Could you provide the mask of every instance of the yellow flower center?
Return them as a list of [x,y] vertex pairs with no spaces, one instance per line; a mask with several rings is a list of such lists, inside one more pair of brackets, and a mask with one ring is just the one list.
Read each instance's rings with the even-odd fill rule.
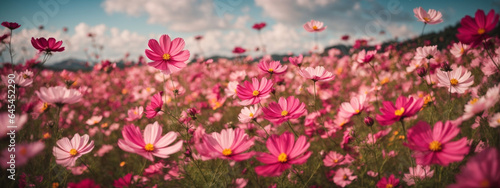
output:
[[424,22],[429,22],[430,20],[430,18],[426,17],[422,18],[426,21]]
[[122,92],[121,93],[125,95],[126,93],[127,95],[128,91],[127,89],[122,89]]
[[313,26],[312,29],[314,30],[318,30],[318,27],[317,26]]
[[343,177],[344,180],[347,180],[348,178],[345,174]]
[[388,184],[387,183],[386,188],[393,188],[393,185],[392,184]]
[[404,107],[399,108],[401,109],[395,110],[394,114],[397,116],[402,116],[405,111]]
[[95,120],[94,119],[93,124],[96,124],[100,121]]
[[497,119],[497,123],[499,123],[500,125],[500,119]]
[[222,152],[222,153],[224,156],[228,156],[232,154],[232,150],[228,148],[226,150],[225,148]]
[[385,77],[387,78],[384,78],[384,79],[380,81],[380,85],[383,85],[389,82],[390,81],[389,78]]
[[338,159],[336,159],[332,162],[337,163],[338,163]]
[[27,151],[28,150],[24,147],[23,146],[20,150],[20,154],[24,156],[25,154],[26,156]]
[[101,123],[101,128],[105,128],[108,127],[108,123],[103,123],[102,125]]
[[163,54],[162,59],[165,60],[169,60],[171,58],[170,54],[166,53],[167,54]]
[[288,111],[284,110],[281,112],[282,117],[283,116],[287,116],[288,115]]
[[441,144],[442,145],[439,141],[433,140],[435,141],[432,141],[429,145],[429,149],[432,151],[438,151],[442,150]]
[[259,91],[255,90],[254,90],[252,94],[254,95],[252,96],[258,96],[259,95]]
[[480,183],[480,187],[483,188],[487,188],[491,186],[489,181],[485,179],[486,180],[482,180]]
[[464,52],[464,48],[461,48],[460,50],[460,54],[463,54]]
[[269,67],[268,72],[273,73],[274,69],[270,68]]
[[45,133],[43,136],[44,139],[47,139],[51,137],[50,133]]
[[485,33],[485,29],[483,28],[479,28],[477,32],[480,36],[481,35]]
[[30,78],[31,77],[26,74],[24,74],[22,75],[24,79]]
[[59,187],[59,183],[58,182],[54,182],[53,184],[52,182],[52,188],[58,188]]
[[154,146],[152,144],[148,143],[149,144],[146,144],[144,148],[145,148],[145,150],[150,152],[154,150]]
[[255,114],[251,113],[250,112],[249,117],[253,118],[255,116],[253,115]]
[[146,90],[147,92],[151,92],[151,88],[149,87],[147,87]]
[[48,107],[48,103],[46,102],[44,102],[42,108],[41,107],[40,112],[42,112],[46,111]]
[[123,161],[118,165],[121,167],[122,167],[126,164],[125,161]]
[[139,113],[136,111],[132,112],[136,115]]
[[286,162],[287,162],[287,155],[285,153],[281,153],[278,157],[278,161],[283,163]]
[[357,108],[355,111],[355,114],[359,114],[360,112],[359,108],[358,110]]
[[73,156],[77,155],[78,153],[79,152],[75,149],[71,149],[69,152],[70,155]]
[[478,100],[478,98],[473,98],[469,103],[472,105],[474,105]]
[[458,85],[458,80],[454,78],[450,80],[450,83],[453,87],[454,86]]

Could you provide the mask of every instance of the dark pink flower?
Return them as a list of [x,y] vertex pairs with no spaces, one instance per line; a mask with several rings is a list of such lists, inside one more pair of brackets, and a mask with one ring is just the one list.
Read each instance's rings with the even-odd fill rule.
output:
[[302,64],[303,56],[301,53],[299,56],[295,57],[289,57],[288,59],[292,64],[300,67]]
[[95,183],[92,179],[86,178],[88,179],[84,179],[77,183],[72,183],[74,182],[68,183],[68,188],[100,188],[100,185],[95,184]]
[[311,155],[313,153],[310,151],[305,151],[310,147],[310,143],[308,143],[305,136],[300,136],[295,143],[295,140],[293,134],[286,132],[281,135],[282,136],[274,135],[270,136],[266,143],[266,145],[270,153],[262,153],[256,158],[261,162],[267,164],[265,165],[256,167],[255,170],[256,173],[261,176],[279,176],[286,170],[290,168],[292,164],[304,164]]
[[48,40],[43,37],[39,38],[36,39],[32,37],[31,42],[33,47],[41,52],[51,53],[52,52],[61,52],[65,50],[65,47],[61,47],[63,42],[61,41],[57,41],[57,43],[55,38],[49,38]]
[[131,185],[132,178],[132,174],[130,173],[128,174],[123,177],[118,179],[119,180],[114,180],[113,186],[117,188],[121,188],[128,187]]
[[269,61],[271,62],[261,60],[258,65],[258,68],[262,71],[266,73],[279,75],[285,73],[287,69],[287,66],[285,65],[281,65],[280,61]]
[[243,85],[238,85],[236,91],[237,95],[241,101],[240,104],[245,106],[259,103],[261,100],[270,97],[270,95],[272,88],[273,84],[272,80],[267,80],[266,78],[262,78],[260,82],[257,78],[253,78],[251,84],[249,81],[245,81]]
[[18,28],[22,25],[17,24],[19,23],[13,22],[2,22],[2,23],[1,25],[5,27],[11,29],[9,30],[13,30]]
[[290,119],[296,119],[306,112],[305,105],[305,103],[301,103],[298,99],[293,96],[290,96],[287,98],[280,97],[278,103],[274,102],[270,103],[267,108],[263,108],[264,116],[264,118],[275,124],[280,124]]
[[464,156],[469,152],[469,147],[467,144],[467,140],[465,137],[457,141],[450,141],[457,136],[460,130],[457,126],[448,121],[443,124],[441,121],[437,122],[432,129],[428,123],[421,121],[408,130],[408,144],[405,145],[413,151],[413,156],[416,160],[416,163],[420,165],[427,165],[436,164],[446,166],[450,163],[463,160]]
[[499,20],[499,16],[493,9],[489,11],[488,15],[485,15],[484,10],[478,10],[475,14],[475,18],[472,18],[468,15],[461,19],[461,26],[458,30],[456,36],[462,43],[470,45],[473,48],[479,44],[485,39],[491,37],[487,34],[495,28]]
[[252,28],[260,31],[262,29],[266,26],[266,23],[264,22],[260,22],[262,23],[255,23],[252,27]]
[[240,47],[235,47],[232,52],[232,53],[239,54],[245,53],[246,51],[244,48]]
[[399,179],[395,178],[395,177],[392,173],[389,178],[384,177],[380,180],[379,181],[376,185],[378,188],[390,188],[397,187],[399,184]]
[[500,185],[500,154],[496,148],[489,148],[484,150],[475,156],[469,159],[466,165],[461,170],[460,174],[456,175],[456,184],[449,185],[449,188],[458,188],[481,187],[494,187]]
[[246,152],[250,147],[254,145],[254,138],[250,139],[243,129],[223,129],[220,133],[214,132],[211,134],[205,134],[203,137],[203,143],[195,145],[199,153],[204,156],[210,158],[216,158],[227,159],[237,161],[241,161],[246,160],[252,157],[255,153],[252,151]]
[[187,50],[183,50],[185,43],[182,38],[176,38],[172,41],[168,35],[161,35],[159,42],[154,39],[149,39],[148,45],[151,50],[147,49],[145,51],[147,57],[153,61],[147,64],[159,70],[166,74],[171,74],[179,71],[187,65],[186,62],[190,56],[190,52]]
[[422,107],[424,102],[422,98],[416,99],[412,97],[408,98],[404,96],[400,96],[396,101],[395,105],[389,101],[383,101],[383,107],[379,109],[382,114],[377,114],[376,119],[380,125],[390,125],[406,117],[414,116]]
[[152,97],[150,105],[149,104],[146,108],[146,112],[145,113],[147,118],[151,118],[155,117],[158,113],[159,112],[161,111],[163,104],[162,96],[163,92],[159,92]]

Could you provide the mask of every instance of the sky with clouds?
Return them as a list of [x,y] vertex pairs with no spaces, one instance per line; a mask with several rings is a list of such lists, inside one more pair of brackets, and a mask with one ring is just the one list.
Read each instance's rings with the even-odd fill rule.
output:
[[[194,54],[201,52],[193,36],[200,35],[205,37],[199,42],[205,56],[219,55],[232,56],[231,51],[237,45],[251,50],[260,45],[258,33],[251,28],[254,23],[266,22],[267,26],[260,32],[268,53],[305,53],[314,46],[314,35],[305,31],[301,25],[312,19],[323,21],[328,28],[317,35],[320,48],[332,45],[352,43],[354,38],[363,38],[372,39],[371,44],[376,44],[397,37],[401,40],[414,37],[420,34],[423,24],[413,16],[413,8],[435,9],[442,12],[444,23],[426,26],[425,32],[439,31],[445,27],[456,24],[466,15],[473,15],[477,9],[489,10],[493,9],[498,13],[500,9],[500,0],[463,1],[443,0],[315,0],[133,0],[89,0],[85,1],[71,0],[10,0],[0,2],[0,15],[1,21],[17,22],[23,26],[15,31],[12,39],[18,62],[36,53],[30,42],[31,37],[52,37],[63,41],[67,51],[54,55],[51,61],[55,62],[67,58],[86,59],[85,51],[92,52],[92,41],[87,35],[92,32],[95,36],[95,44],[103,46],[101,57],[112,60],[122,59],[126,52],[134,59],[144,54],[149,38],[158,39],[160,35],[167,34],[174,38],[181,37],[186,41],[186,48]],[[347,34],[352,38],[347,42],[342,41],[340,37]],[[257,56],[262,54],[258,52],[251,52],[247,55]],[[7,29],[1,28],[0,33],[7,33]],[[37,28],[41,25],[45,26],[42,31]],[[62,32],[64,27],[68,28],[68,32]],[[23,53],[22,48],[27,49]],[[384,35],[379,33],[385,31]]]

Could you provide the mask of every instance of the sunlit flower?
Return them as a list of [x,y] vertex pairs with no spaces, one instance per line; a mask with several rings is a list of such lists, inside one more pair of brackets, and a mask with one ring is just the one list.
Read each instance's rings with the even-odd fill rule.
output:
[[55,143],[58,145],[53,147],[53,154],[56,158],[56,163],[65,166],[74,166],[77,159],[83,155],[88,153],[92,151],[94,147],[94,141],[90,141],[88,144],[89,138],[87,134],[80,136],[77,132],[70,141],[66,136]]
[[322,66],[318,66],[314,68],[310,67],[308,67],[304,69],[301,69],[299,72],[300,75],[307,79],[313,80],[314,82],[319,81],[329,81],[335,78],[335,76],[334,74],[328,71]]
[[319,21],[312,20],[308,22],[307,22],[303,25],[304,29],[309,32],[320,32],[326,29],[328,27],[326,26],[323,27],[324,23]]
[[171,74],[179,71],[186,66],[186,62],[190,56],[190,52],[187,50],[183,50],[185,43],[182,38],[176,38],[173,40],[170,39],[169,35],[161,35],[159,42],[154,39],[149,39],[148,45],[150,49],[146,49],[145,52],[147,57],[153,61],[147,64],[159,70],[166,74]]
[[280,61],[269,61],[271,62],[265,61],[260,61],[258,65],[258,68],[265,73],[280,75],[285,73],[287,69],[287,66],[285,65],[281,65]]
[[242,123],[248,123],[260,116],[262,113],[262,111],[258,104],[253,105],[255,106],[244,107],[241,111],[238,117],[239,121]]
[[255,153],[253,151],[245,152],[254,145],[254,138],[249,139],[249,137],[243,129],[223,129],[220,133],[214,132],[210,134],[205,134],[202,139],[204,141],[200,144],[195,145],[197,150],[201,155],[212,159],[214,158],[227,159],[237,161],[241,161],[246,160],[252,157]]
[[45,88],[47,87],[41,87],[39,91],[35,91],[35,92],[40,99],[45,102],[58,105],[69,104],[77,103],[78,102],[82,99],[82,95],[78,90],[72,89],[67,89],[66,87],[62,86],[57,86],[53,87]]
[[495,12],[492,8],[486,16],[483,10],[477,10],[473,19],[468,15],[461,19],[461,25],[458,29],[456,36],[462,43],[470,45],[472,49],[489,37],[488,33],[494,29],[498,23],[499,19],[499,15],[495,13]]
[[398,186],[400,181],[392,174],[391,174],[389,178],[384,177],[378,182],[377,182],[376,186],[379,188],[391,188],[396,187]]
[[275,124],[280,124],[290,119],[295,119],[301,116],[306,112],[305,105],[305,103],[301,103],[298,99],[293,96],[289,96],[288,98],[280,97],[278,101],[278,103],[274,102],[270,103],[267,108],[263,108],[264,116],[264,118],[271,122]]
[[40,52],[44,52],[48,53],[55,52],[61,52],[65,50],[65,47],[61,47],[63,42],[64,41],[57,41],[56,43],[56,39],[52,38],[49,38],[48,40],[43,37],[39,38],[36,39],[32,37],[31,42],[33,47],[39,51]]
[[363,49],[362,51],[358,53],[357,58],[357,62],[360,63],[368,63],[372,61],[375,56],[375,55],[377,51],[375,50],[367,51]]
[[407,98],[404,96],[399,96],[396,102],[395,106],[391,101],[383,101],[383,107],[379,109],[382,114],[377,114],[376,119],[380,125],[390,125],[406,117],[410,117],[416,114],[422,108],[424,102],[422,98],[417,99],[413,97]]
[[415,17],[420,21],[426,24],[437,24],[442,22],[442,15],[440,11],[437,11],[433,9],[430,9],[426,12],[422,7],[418,7],[413,10],[414,14]]
[[462,70],[462,69],[461,65],[460,67],[450,72],[440,71],[442,70],[437,70],[438,86],[445,87],[447,87],[449,92],[454,93],[464,93],[468,88],[474,84],[474,78],[468,70],[465,70],[465,74]]
[[263,99],[269,98],[272,88],[273,84],[272,80],[267,80],[266,78],[262,78],[260,82],[257,78],[252,78],[252,82],[250,83],[249,81],[245,81],[243,85],[241,85],[241,84],[237,86],[237,95],[241,101],[239,103],[240,105],[244,105],[244,106],[248,105],[257,104]]
[[463,44],[461,43],[463,42],[457,42],[459,43],[454,43],[451,49],[450,50],[451,53],[457,58],[458,58],[465,54],[470,47],[469,45]]

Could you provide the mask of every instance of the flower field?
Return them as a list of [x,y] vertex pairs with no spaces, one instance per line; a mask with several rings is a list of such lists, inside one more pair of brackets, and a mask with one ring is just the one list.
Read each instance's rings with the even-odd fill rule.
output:
[[[322,52],[313,50],[306,54],[292,54],[282,59],[273,59],[269,54],[255,59],[245,55],[246,48],[234,47],[235,58],[193,58],[193,49],[185,49],[185,39],[166,34],[150,39],[141,59],[120,65],[107,60],[94,64],[91,71],[57,71],[44,68],[44,64],[65,51],[65,42],[50,36],[31,39],[32,51],[38,51],[37,56],[19,64],[12,64],[12,45],[8,38],[16,36],[12,31],[22,26],[13,22],[1,23],[11,32],[2,35],[1,41],[7,48],[2,54],[0,97],[0,125],[2,181],[5,187],[279,187],[377,187],[382,188],[405,187],[500,187],[500,41],[495,31],[500,16],[494,11],[477,10],[476,14],[463,17],[453,43],[442,46],[426,41],[371,46],[363,39],[354,40],[347,54],[335,48]],[[414,15],[424,26],[442,23],[440,11],[415,8]],[[323,22],[312,20],[302,26],[311,35],[326,31]],[[267,26],[264,22],[252,26],[258,32]]]

